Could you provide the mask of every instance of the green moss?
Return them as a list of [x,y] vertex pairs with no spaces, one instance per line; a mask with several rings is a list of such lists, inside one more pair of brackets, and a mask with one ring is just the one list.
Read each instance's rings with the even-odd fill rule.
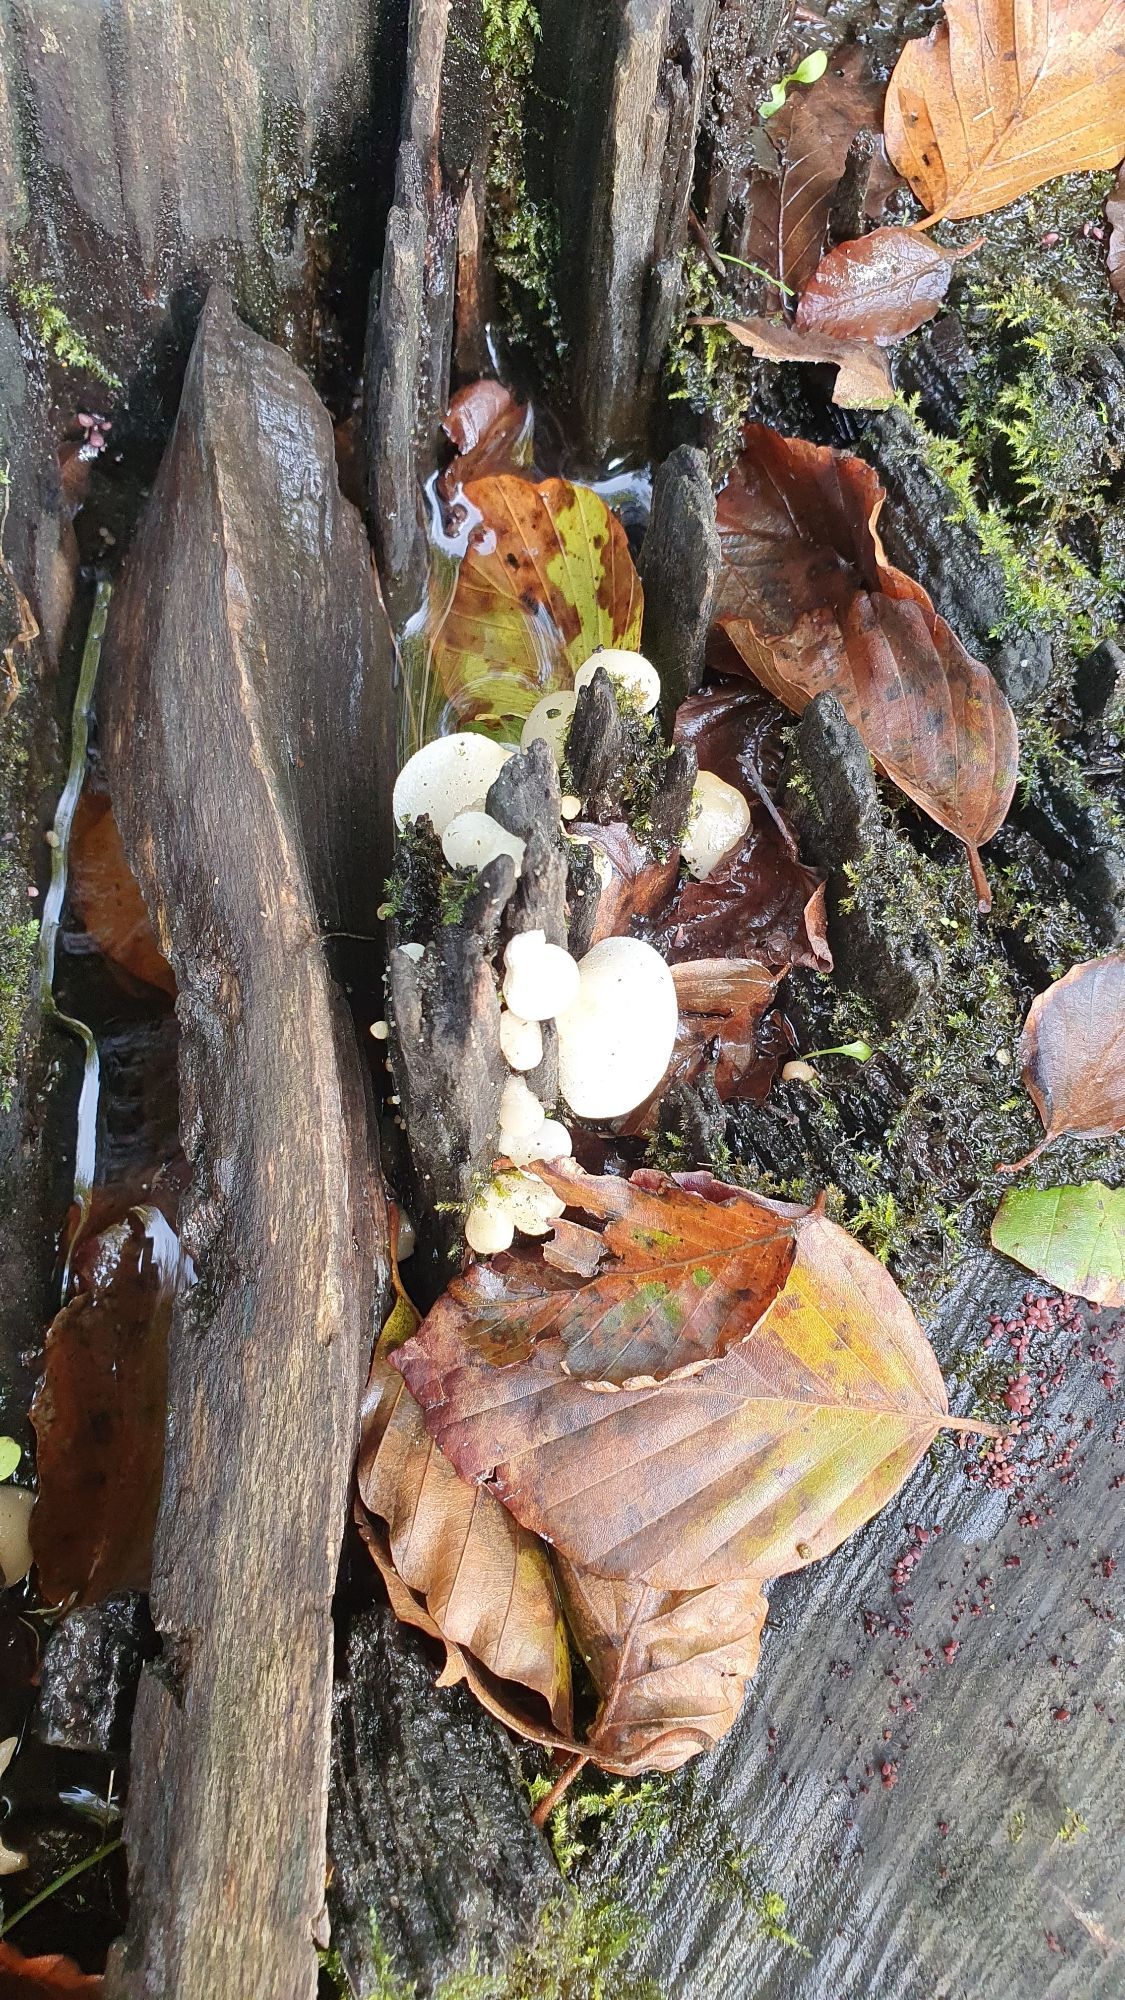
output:
[[69,320],[50,282],[32,280],[24,264],[17,264],[12,284],[12,295],[24,325],[42,349],[64,367],[86,373],[111,389],[121,389],[121,380],[96,354]]
[[38,947],[38,922],[23,917],[27,907],[26,891],[5,858],[0,858],[0,1110],[9,1111],[16,1084],[18,1061],[29,1002]]
[[[618,1834],[627,1839],[636,1836],[656,1837],[670,1826],[666,1782],[655,1777],[633,1782],[620,1778],[569,1792],[551,1815],[546,1828],[560,1873],[568,1879],[591,1852],[595,1840],[612,1821]],[[554,1781],[546,1775],[537,1775],[527,1786],[532,1806],[548,1795]]]
[[697,249],[689,246],[682,255],[678,317],[665,359],[664,390],[669,402],[686,402],[698,414],[709,418],[715,430],[714,452],[717,463],[727,463],[736,455],[750,396],[750,356],[724,327],[692,324],[699,317],[739,317],[742,311],[735,296]]
[[533,197],[528,184],[526,114],[541,23],[533,0],[484,0],[482,46],[493,89],[496,106],[486,173],[488,238],[497,279],[501,314],[509,339],[533,349],[549,375],[567,346],[557,296],[558,218],[549,202]]
[[[442,1979],[433,1990],[433,2000],[662,2000],[653,1982],[630,1974],[626,1960],[638,1942],[639,1926],[622,1904],[610,1899],[590,1899],[569,1891],[545,1906],[532,1940],[516,1948],[506,1966],[492,1973],[481,1973],[474,1963]],[[371,1912],[372,1954],[376,1978],[362,2000],[417,2000],[418,1983],[399,1974],[379,1932],[377,1918]],[[320,1953],[321,1980],[342,2000],[351,2000],[352,1991],[339,1952]]]

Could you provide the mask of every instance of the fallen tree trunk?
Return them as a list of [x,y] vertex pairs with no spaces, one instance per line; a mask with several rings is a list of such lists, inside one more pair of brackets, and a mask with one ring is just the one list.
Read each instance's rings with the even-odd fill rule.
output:
[[360,519],[337,491],[329,419],[289,360],[241,326],[224,294],[212,293],[197,337],[175,434],[115,599],[105,655],[106,753],[123,834],[179,988],[181,1123],[193,1179],[181,1220],[197,1283],[179,1302],[172,1334],[168,1450],[151,1600],[163,1655],[145,1674],[138,1700],[128,1821],[131,1915],[106,1986],[133,2000],[311,2000],[317,1983],[314,1941],[322,1909],[332,1655],[331,1603],[354,1452],[358,1403],[386,1274],[385,1219],[353,1027],[326,958],[321,928],[370,929],[388,785],[389,656]]

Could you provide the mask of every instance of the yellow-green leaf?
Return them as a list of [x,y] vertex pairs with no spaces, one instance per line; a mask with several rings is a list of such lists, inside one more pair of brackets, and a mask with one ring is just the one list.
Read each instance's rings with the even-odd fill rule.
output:
[[557,478],[536,485],[505,474],[469,482],[462,497],[475,520],[446,610],[435,616],[429,638],[433,670],[445,700],[444,727],[480,727],[502,740],[518,741],[523,720],[544,694],[571,687],[574,673],[598,647],[634,649],[639,645],[643,596],[622,526],[594,490]]
[[1097,1305],[1125,1306],[1125,1189],[1111,1189],[1096,1181],[1081,1186],[1012,1190],[1006,1194],[992,1225],[991,1238],[995,1248],[1063,1291],[1086,1298]]

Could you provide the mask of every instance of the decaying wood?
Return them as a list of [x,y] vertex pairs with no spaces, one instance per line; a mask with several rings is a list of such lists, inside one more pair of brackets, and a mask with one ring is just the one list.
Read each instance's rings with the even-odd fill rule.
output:
[[322,1906],[332,1652],[331,1602],[354,1451],[358,1402],[385,1279],[384,1215],[353,1028],[328,967],[320,929],[370,929],[389,788],[389,644],[380,625],[362,522],[337,491],[330,421],[287,357],[246,330],[215,291],[198,332],[176,429],[117,592],[106,645],[104,745],[123,837],[179,986],[181,1125],[193,1176],[181,1220],[198,1282],[179,1302],[172,1334],[168,1450],[151,1597],[162,1657],[144,1674],[137,1706],[127,1827],[131,1896],[128,1927],[107,1977],[108,1993],[139,2000],[310,2000],[316,1989],[314,1938]]
[[653,481],[652,508],[639,563],[645,594],[642,646],[662,677],[661,709],[668,728],[681,701],[700,686],[704,669],[704,653],[714,594],[721,564],[715,497],[705,455],[697,447],[679,446],[662,462]]

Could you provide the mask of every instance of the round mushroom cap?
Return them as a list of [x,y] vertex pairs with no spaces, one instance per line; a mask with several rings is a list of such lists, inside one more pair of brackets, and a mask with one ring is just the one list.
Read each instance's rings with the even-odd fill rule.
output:
[[414,754],[399,773],[394,785],[392,803],[396,827],[428,814],[439,839],[456,816],[483,803],[489,789],[513,750],[475,732],[461,732],[435,739]]
[[556,1020],[559,1042],[559,1088],[567,1104],[580,1117],[602,1121],[620,1117],[644,1101],[662,1081],[672,1053],[679,1018],[676,991],[669,967],[648,943],[629,937],[609,937],[595,946],[579,963],[579,990],[575,1002]]
[[566,739],[577,703],[577,694],[569,690],[549,694],[536,703],[524,723],[521,735],[521,748],[526,750],[532,741],[540,738],[546,741],[557,764],[561,764],[565,750]]
[[658,671],[642,653],[619,649],[603,649],[595,654],[576,671],[574,679],[574,687],[576,694],[592,680],[598,669],[602,668],[636,700],[644,713],[652,712],[660,701],[661,685]]
[[501,1094],[499,1116],[501,1134],[516,1139],[526,1139],[538,1131],[544,1121],[543,1106],[521,1076],[511,1076],[505,1084]]
[[506,949],[503,997],[510,1010],[526,1020],[540,1021],[552,1018],[570,1005],[578,990],[578,967],[573,958],[561,948],[547,943],[542,930],[535,930],[513,936]]
[[465,1235],[468,1246],[478,1255],[492,1255],[508,1249],[511,1245],[515,1235],[515,1222],[503,1192],[494,1184],[487,1188],[469,1210],[465,1224]]
[[743,793],[713,773],[700,770],[693,789],[692,809],[681,845],[684,859],[690,874],[700,880],[706,879],[720,862],[743,837],[751,824],[751,809]]
[[525,842],[505,828],[487,812],[471,809],[459,813],[448,824],[441,837],[443,854],[450,867],[479,870],[502,853],[510,855],[519,871],[524,857]]
[[546,1184],[533,1176],[522,1172],[501,1175],[500,1180],[507,1211],[522,1234],[536,1236],[546,1235],[552,1223],[564,1213],[565,1205]]
[[543,1059],[543,1037],[539,1021],[528,1021],[505,1008],[500,1017],[499,1036],[501,1051],[510,1069],[521,1072],[536,1069]]
[[552,1161],[570,1156],[572,1152],[571,1136],[564,1125],[553,1119],[545,1119],[535,1133],[525,1140],[513,1140],[506,1150],[514,1167],[527,1167],[538,1161]]

